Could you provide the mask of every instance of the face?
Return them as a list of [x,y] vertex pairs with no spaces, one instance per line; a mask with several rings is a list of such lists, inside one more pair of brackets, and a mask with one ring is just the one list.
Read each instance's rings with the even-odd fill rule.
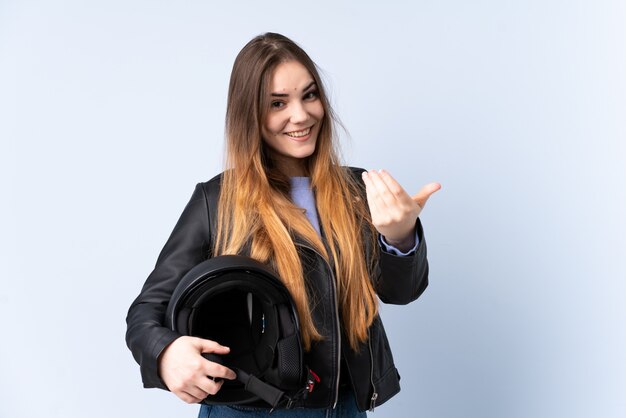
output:
[[312,76],[304,66],[296,61],[288,61],[280,64],[275,69],[271,79],[269,92],[271,103],[269,110],[262,127],[262,136],[279,168],[290,176],[304,175],[304,159],[314,153],[324,110],[318,94],[318,88]]

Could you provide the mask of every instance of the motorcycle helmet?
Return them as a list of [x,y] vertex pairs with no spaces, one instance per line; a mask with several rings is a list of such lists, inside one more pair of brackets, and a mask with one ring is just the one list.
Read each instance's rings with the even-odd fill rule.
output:
[[231,348],[228,355],[203,354],[205,358],[222,364],[232,369],[237,375],[236,380],[225,380],[217,394],[208,396],[203,402],[209,404],[231,404],[255,406],[290,407],[309,393],[319,378],[304,366],[297,313],[289,291],[269,267],[249,257],[230,255],[209,258],[197,265],[184,275],[172,294],[166,313],[166,323],[168,327],[182,335],[194,336],[215,341]]

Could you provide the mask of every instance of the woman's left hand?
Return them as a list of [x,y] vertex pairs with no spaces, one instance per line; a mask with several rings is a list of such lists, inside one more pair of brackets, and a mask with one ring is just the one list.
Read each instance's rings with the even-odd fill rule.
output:
[[384,236],[386,242],[402,251],[407,251],[415,245],[415,222],[430,196],[441,188],[440,183],[430,183],[426,185],[414,196],[410,196],[390,174],[384,170],[371,170],[362,174],[366,187],[367,198],[373,224],[379,233]]

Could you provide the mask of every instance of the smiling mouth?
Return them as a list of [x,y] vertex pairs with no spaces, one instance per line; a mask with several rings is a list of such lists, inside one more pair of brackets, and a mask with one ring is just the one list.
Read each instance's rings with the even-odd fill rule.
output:
[[297,138],[306,136],[310,133],[311,129],[311,127],[305,129],[300,131],[296,131],[285,133],[287,135],[291,137]]

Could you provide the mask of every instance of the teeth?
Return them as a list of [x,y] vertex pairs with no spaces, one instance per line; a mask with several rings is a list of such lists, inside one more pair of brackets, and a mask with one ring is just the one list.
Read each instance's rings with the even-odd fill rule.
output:
[[286,133],[288,136],[295,137],[302,137],[308,135],[310,131],[310,127],[306,129],[301,131],[298,131]]

